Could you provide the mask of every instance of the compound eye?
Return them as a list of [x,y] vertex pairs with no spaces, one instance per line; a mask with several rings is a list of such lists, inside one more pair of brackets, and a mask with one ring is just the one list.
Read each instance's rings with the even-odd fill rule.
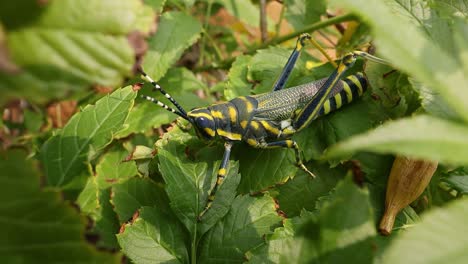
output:
[[208,126],[209,124],[208,120],[206,118],[202,117],[198,117],[196,121],[198,126],[201,128],[204,128]]

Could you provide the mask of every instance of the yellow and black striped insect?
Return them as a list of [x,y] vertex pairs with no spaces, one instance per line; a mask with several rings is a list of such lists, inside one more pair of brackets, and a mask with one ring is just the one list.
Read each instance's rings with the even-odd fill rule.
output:
[[309,34],[303,34],[298,39],[296,46],[276,82],[271,92],[257,95],[239,97],[224,103],[209,106],[195,109],[187,113],[177,102],[146,74],[142,71],[143,78],[147,80],[171,102],[178,110],[172,108],[154,98],[143,95],[142,97],[157,104],[189,121],[195,128],[197,135],[201,138],[210,140],[220,136],[225,142],[225,151],[217,175],[217,181],[208,196],[208,200],[204,209],[198,216],[199,221],[211,206],[219,186],[223,181],[227,173],[228,164],[232,146],[236,142],[242,141],[255,148],[291,148],[295,150],[296,164],[309,175],[314,176],[304,165],[300,156],[300,149],[297,143],[291,139],[292,135],[309,125],[314,119],[327,114],[360,97],[366,90],[368,85],[367,80],[361,72],[342,79],[346,70],[353,66],[358,55],[382,63],[383,61],[364,52],[357,51],[346,55],[332,74],[327,78],[287,89],[283,89],[306,41],[311,39]]

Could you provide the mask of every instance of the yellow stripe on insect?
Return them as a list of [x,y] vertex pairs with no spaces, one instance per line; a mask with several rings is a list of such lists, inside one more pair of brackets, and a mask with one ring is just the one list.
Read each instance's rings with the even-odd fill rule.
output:
[[353,76],[349,76],[347,79],[351,80],[358,88],[358,94],[361,95],[363,94],[363,89],[361,85],[361,84],[356,76],[352,75]]
[[219,119],[224,119],[224,116],[222,112],[218,111],[211,111],[212,116]]
[[189,112],[188,115],[190,117],[204,117],[210,120],[213,120],[213,116],[210,115],[206,113],[197,113]]
[[247,127],[248,123],[248,121],[244,121],[246,120],[242,121],[241,120],[240,124],[243,129],[245,129]]
[[251,102],[245,97],[239,97],[239,100],[240,98],[243,102],[244,101],[246,107],[247,113],[251,113],[249,112],[253,111],[253,106]]
[[336,107],[338,110],[342,105],[342,101],[341,94],[337,93],[334,97],[335,97]]
[[204,127],[206,128],[203,128],[206,133],[212,137],[216,136],[215,135],[215,131],[212,129],[208,127]]
[[260,121],[260,122],[264,128],[268,131],[273,134],[278,134],[281,132],[278,129],[272,126],[267,122],[269,121]]
[[352,102],[353,98],[352,91],[350,87],[347,83],[343,81],[342,83],[343,85],[343,89],[346,93],[347,99],[348,104],[350,102]]
[[232,140],[241,140],[241,134],[233,133],[225,131],[221,129],[217,129],[217,134],[220,136],[225,137]]
[[328,99],[323,105],[325,115],[326,114],[330,113],[331,110],[330,101]]
[[237,120],[237,110],[233,107],[229,106],[231,107],[228,107],[229,112],[229,116],[232,123],[235,123]]
[[254,130],[258,130],[259,127],[259,123],[256,121],[251,121],[250,125]]
[[247,138],[247,144],[251,146],[256,147],[258,145],[258,141],[257,141],[254,139],[249,138],[248,140]]

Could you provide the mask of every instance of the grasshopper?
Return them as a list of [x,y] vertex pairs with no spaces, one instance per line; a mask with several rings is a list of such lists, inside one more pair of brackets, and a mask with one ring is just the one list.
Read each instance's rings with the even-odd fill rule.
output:
[[187,120],[193,125],[199,138],[210,140],[220,137],[224,140],[225,149],[217,175],[216,183],[209,193],[207,202],[203,210],[198,216],[199,222],[215,200],[215,195],[226,176],[232,146],[236,142],[242,141],[253,147],[262,149],[277,148],[292,148],[295,152],[296,165],[311,176],[315,177],[313,173],[308,170],[301,159],[299,145],[291,139],[292,135],[306,127],[315,119],[336,110],[358,98],[365,92],[368,86],[367,80],[363,73],[358,73],[342,79],[346,70],[353,66],[358,56],[364,57],[382,63],[386,62],[365,52],[355,51],[344,56],[338,66],[329,77],[287,89],[283,89],[306,41],[311,40],[310,34],[302,34],[298,39],[295,47],[282,71],[274,85],[271,92],[257,95],[238,97],[226,102],[196,109],[187,112],[164,90],[141,69],[142,78],[148,81],[176,107],[175,110],[157,99],[144,95],[142,97]]

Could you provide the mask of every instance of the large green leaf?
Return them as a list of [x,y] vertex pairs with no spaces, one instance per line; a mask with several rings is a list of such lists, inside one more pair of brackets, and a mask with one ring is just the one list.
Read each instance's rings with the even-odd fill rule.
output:
[[436,209],[423,215],[421,223],[402,234],[394,240],[388,249],[382,256],[382,263],[447,263],[466,263],[468,260],[468,236],[461,235],[468,233],[468,228],[466,224],[466,219],[468,216],[468,202],[465,198],[451,204],[443,208]]
[[260,23],[260,12],[257,6],[253,4],[251,0],[239,0],[235,1],[225,0],[214,0],[223,5],[230,14],[231,14],[247,25],[255,27],[258,27]]
[[0,250],[2,257],[2,262],[7,263],[121,263],[119,254],[112,255],[95,249],[83,239],[86,226],[85,221],[73,207],[63,201],[60,193],[53,191],[42,191],[39,187],[40,181],[37,170],[37,164],[26,160],[26,153],[18,150],[0,154],[0,169],[2,173],[0,177],[0,185],[2,189],[0,196],[3,202],[0,208]]
[[[408,23],[412,24],[420,29],[433,43],[437,45],[448,54],[456,55],[456,50],[455,38],[459,35],[454,33],[453,26],[453,20],[441,17],[437,10],[430,7],[431,3],[428,1],[410,1],[390,0],[386,2],[398,17]],[[457,115],[447,104],[439,94],[434,92],[427,85],[411,78],[410,81],[414,88],[419,92],[422,106],[428,113],[446,118],[456,119]],[[395,96],[395,93],[387,93],[387,96]],[[370,72],[366,68],[366,73]]]
[[468,5],[465,0],[438,0],[436,1],[431,1],[430,4],[439,11],[451,16],[454,17],[456,16],[464,18],[468,18]]
[[258,192],[273,186],[277,184],[281,184],[294,177],[298,169],[295,163],[294,151],[291,149],[255,149],[244,144],[239,144],[234,146],[233,157],[238,158],[240,165],[239,171],[242,176],[239,186],[239,192],[242,193]]
[[48,184],[54,186],[62,186],[72,181],[74,177],[81,174],[86,168],[85,164],[89,150],[95,151],[100,149],[109,144],[116,132],[120,130],[132,106],[136,94],[131,87],[127,87],[118,90],[97,101],[95,106],[90,105],[84,108],[81,112],[74,115],[62,130],[48,140],[42,147],[41,152],[41,156],[45,169]]
[[173,215],[168,213],[154,207],[143,207],[140,211],[137,219],[124,226],[124,231],[117,236],[120,245],[124,253],[136,264],[147,263],[188,263],[188,254],[185,246],[186,234],[184,228]]
[[128,154],[126,150],[120,147],[113,147],[101,157],[96,167],[96,175],[88,178],[88,182],[77,198],[77,203],[82,211],[92,218],[95,221],[94,230],[100,238],[100,246],[106,246],[112,248],[117,248],[117,242],[115,236],[119,229],[119,223],[117,215],[114,211],[114,207],[111,203],[111,191],[110,186],[121,183],[133,176],[137,174],[136,166],[134,162],[122,162]]
[[193,237],[199,237],[209,229],[227,213],[235,196],[237,186],[240,180],[240,176],[238,172],[239,163],[231,161],[226,178],[218,189],[216,196],[211,208],[204,216],[201,222],[197,222],[197,218],[199,214],[204,208],[207,202],[209,191],[215,183],[219,164],[219,160],[222,156],[222,146],[215,150],[211,147],[202,147],[206,142],[201,142],[190,135],[182,132],[178,129],[174,129],[170,132],[165,134],[162,140],[157,142],[159,163],[161,173],[166,184],[166,191],[169,197],[171,207],[179,219],[187,228]]
[[[395,66],[410,74],[419,81],[427,85],[430,89],[439,94],[450,107],[464,120],[468,122],[468,102],[468,91],[464,88],[468,86],[468,80],[460,62],[455,54],[451,54],[442,49],[427,38],[419,27],[415,26],[414,23],[408,23],[408,19],[403,19],[399,17],[398,13],[382,1],[372,0],[373,1],[335,0],[333,2],[351,10],[358,14],[372,26],[379,52]],[[390,26],[393,30],[387,30]],[[457,31],[453,34],[459,34]]]
[[112,195],[111,202],[114,207],[114,211],[117,213],[120,223],[123,223],[129,220],[137,210],[144,206],[155,206],[158,210],[167,209],[168,207],[168,199],[162,187],[158,184],[147,178],[134,177],[123,183],[114,185],[112,188]]
[[284,223],[284,227],[277,228],[272,236],[268,237],[267,245],[256,249],[247,255],[252,263],[263,263],[267,260],[272,263],[372,263],[372,254],[374,245],[373,240],[375,233],[372,211],[367,192],[360,189],[349,178],[338,184],[335,191],[320,201],[318,210],[313,213],[304,211],[300,217],[289,219]]
[[138,174],[135,162],[126,162],[125,159],[128,155],[128,152],[124,148],[120,147],[113,147],[110,151],[106,152],[100,159],[96,167],[96,176],[97,184],[100,189],[104,189],[118,183],[120,183]]
[[146,72],[156,81],[166,74],[167,70],[177,61],[182,54],[184,50],[193,44],[200,37],[200,33],[202,29],[200,22],[193,17],[187,14],[173,11],[174,12],[165,12],[161,17],[157,32],[149,41],[149,49],[144,59],[143,66]]
[[[0,89],[3,95],[0,102],[12,96],[23,96],[30,100],[42,102],[49,98],[63,95],[70,90],[81,90],[93,84],[112,87],[121,84],[124,78],[130,75],[136,53],[127,39],[127,34],[136,30],[147,32],[154,20],[154,15],[150,8],[144,5],[138,0],[121,0],[109,2],[96,0],[86,1],[66,0],[62,1],[52,1],[42,5],[38,2],[30,1],[18,10],[16,4],[12,2],[4,2],[0,5],[1,19],[7,26],[7,45],[13,62],[21,68],[21,73],[11,74],[0,73]],[[30,22],[23,24],[22,18]],[[35,15],[29,18],[32,11]]]
[[315,204],[318,198],[328,194],[332,188],[334,188],[337,183],[347,173],[341,168],[330,169],[328,165],[329,164],[317,165],[309,163],[307,165],[313,170],[317,177],[315,179],[303,172],[299,173],[291,180],[280,186],[277,190],[279,194],[277,197],[280,208],[288,217],[293,217],[299,215],[302,210],[305,209],[311,211],[315,209]]
[[468,143],[467,139],[468,131],[468,127],[449,121],[443,120],[428,116],[423,115],[389,122],[374,130],[351,138],[330,148],[328,152],[325,153],[325,157],[328,158],[346,155],[358,151],[370,151],[380,153],[395,153],[407,156],[417,157],[432,160],[436,160],[456,164],[468,164]]
[[263,236],[271,233],[274,227],[279,224],[281,219],[278,215],[275,208],[275,204],[272,198],[267,196],[256,198],[245,196],[239,196],[232,202],[232,207],[228,214],[208,232],[201,242],[202,246],[200,258],[199,259],[201,263],[231,263],[242,262],[245,253],[250,250],[263,244],[264,243]]
[[252,57],[247,55],[243,55],[236,58],[229,71],[228,76],[228,81],[224,89],[224,96],[227,100],[231,100],[239,96],[243,96],[250,95],[251,88],[252,84],[249,83],[247,79],[248,66],[252,58]]
[[320,17],[326,13],[326,5],[325,1],[321,0],[317,1],[299,0],[285,0],[285,6],[286,10],[284,15],[287,20],[296,30],[300,30],[307,26],[320,21]]
[[294,236],[305,220],[303,216],[290,219],[290,218],[283,220],[283,226],[275,229],[273,234],[269,235],[267,240],[267,244],[247,252],[246,256],[248,260],[248,263],[296,263],[307,262],[307,260],[311,254],[316,254],[316,249],[307,240],[302,237],[294,237]]

